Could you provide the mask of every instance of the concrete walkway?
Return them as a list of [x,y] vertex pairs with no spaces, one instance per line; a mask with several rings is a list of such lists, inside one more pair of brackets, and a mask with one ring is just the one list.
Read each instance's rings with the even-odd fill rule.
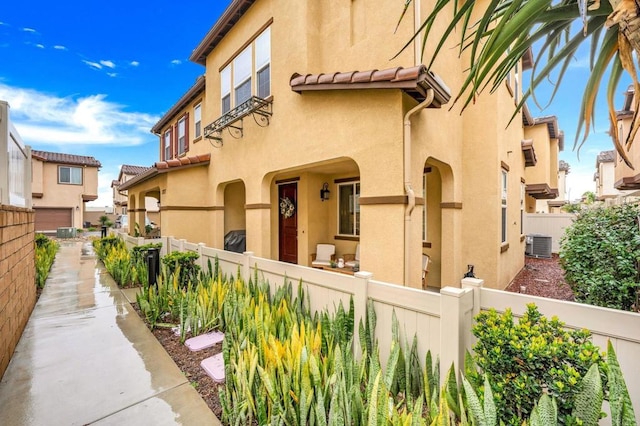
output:
[[34,310],[8,367],[0,383],[0,425],[175,425],[218,425],[221,424],[132,308],[126,294],[120,290],[95,257],[90,242],[63,242],[43,292]]

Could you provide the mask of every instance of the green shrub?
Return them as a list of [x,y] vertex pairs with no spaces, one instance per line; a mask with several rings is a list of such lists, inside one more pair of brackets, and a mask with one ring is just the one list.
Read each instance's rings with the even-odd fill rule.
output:
[[632,204],[605,208],[596,208],[583,211],[571,226],[566,229],[560,252],[560,259],[567,283],[572,287],[577,301],[589,304],[625,310],[639,311],[640,279],[637,261],[640,257],[640,233],[638,225],[638,208]]
[[[545,392],[556,398],[559,420],[564,424],[572,411],[576,394],[581,391],[582,379],[593,363],[600,364],[601,371],[605,372],[603,358],[598,349],[590,340],[590,332],[586,330],[566,330],[563,323],[554,317],[550,320],[540,314],[536,306],[530,303],[524,316],[515,323],[510,309],[501,315],[494,310],[479,313],[472,331],[478,340],[474,348],[474,360],[482,373],[486,373],[491,383],[499,418],[507,424],[520,425],[523,418],[529,417],[535,404]],[[482,374],[470,374],[469,380],[479,388],[482,384]],[[603,381],[607,380],[603,372]]]
[[126,251],[126,246],[123,240],[116,236],[109,236],[93,240],[93,244],[94,250],[99,259],[104,260],[108,253],[109,254],[112,248],[125,249]]
[[35,239],[35,256],[36,278],[36,284],[39,288],[43,288],[59,247],[58,243],[48,238],[42,234],[36,234]]
[[195,262],[199,256],[196,252],[180,252],[174,251],[162,258],[162,262],[165,266],[167,270],[167,276],[178,274],[178,282],[180,286],[185,287],[191,282],[195,281],[198,275],[200,268]]

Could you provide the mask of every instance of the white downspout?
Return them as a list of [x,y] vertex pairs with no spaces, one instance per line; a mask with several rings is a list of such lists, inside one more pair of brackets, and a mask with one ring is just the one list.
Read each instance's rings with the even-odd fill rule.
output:
[[428,89],[425,100],[407,112],[404,118],[403,151],[404,149],[404,166],[403,168],[405,193],[408,197],[408,202],[405,211],[404,236],[404,275],[403,280],[404,286],[409,286],[410,266],[410,254],[411,215],[415,207],[415,193],[412,187],[411,180],[411,144],[412,140],[411,135],[411,116],[430,105],[434,98],[434,93],[433,89]]

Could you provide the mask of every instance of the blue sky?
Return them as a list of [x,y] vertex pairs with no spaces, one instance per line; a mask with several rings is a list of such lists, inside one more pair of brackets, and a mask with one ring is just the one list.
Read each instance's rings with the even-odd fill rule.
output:
[[0,99],[10,102],[12,119],[24,141],[34,149],[93,156],[103,164],[99,174],[99,199],[89,205],[102,206],[112,204],[110,182],[117,177],[121,164],[149,165],[158,160],[158,138],[149,131],[157,121],[204,72],[204,67],[188,61],[190,54],[230,2],[229,0],[204,2],[191,0],[143,2],[116,0],[104,1],[68,0],[57,2],[35,0],[19,2],[12,1],[0,7]]
[[[24,141],[35,149],[93,156],[101,162],[99,199],[89,205],[101,206],[112,205],[110,183],[117,178],[121,164],[149,165],[158,160],[158,141],[149,130],[204,71],[204,67],[190,62],[187,58],[227,6],[230,0],[204,2],[191,0],[142,2],[68,0],[59,2],[37,1],[10,1],[0,9],[0,99],[10,102],[12,118]],[[613,149],[607,132],[609,126],[603,99],[595,129],[580,153],[580,162],[572,149],[582,88],[589,73],[586,56],[577,59],[552,105],[541,111],[531,102],[530,109],[534,115],[558,115],[560,129],[565,131],[565,149],[559,157],[572,165],[569,177],[570,197],[577,198],[586,190],[595,190],[593,179],[595,157],[601,150]],[[621,84],[617,107],[621,105],[626,84]],[[539,98],[547,99],[543,90]],[[403,2],[398,1],[399,13]]]

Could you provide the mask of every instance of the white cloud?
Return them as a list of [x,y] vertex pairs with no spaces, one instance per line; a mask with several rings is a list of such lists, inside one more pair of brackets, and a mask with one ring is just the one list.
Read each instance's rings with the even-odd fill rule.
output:
[[43,49],[46,47],[42,44],[36,44],[35,46],[41,49]]
[[4,22],[0,21],[0,26],[8,26],[8,24]]
[[114,62],[109,60],[101,60],[100,63],[102,65],[109,68],[114,69],[116,66]]
[[139,62],[137,61],[131,61],[130,64],[131,66],[135,67],[139,66]]
[[578,69],[583,69],[588,70],[590,67],[590,59],[588,54],[586,55],[582,55],[584,56],[577,58],[575,56],[571,62],[570,61],[569,68]]
[[171,64],[174,65],[179,65],[183,62],[182,61],[178,59],[175,59],[171,61]]
[[107,74],[108,76],[114,78],[115,76],[116,78],[118,74],[116,73],[112,73],[108,72]]
[[34,33],[38,32],[36,30],[32,28],[25,27],[21,29],[23,30],[21,31],[27,32]]
[[150,140],[149,129],[158,121],[159,117],[144,113],[124,111],[122,106],[106,100],[106,95],[100,94],[78,98],[53,96],[30,89],[17,88],[0,83],[0,98],[8,101],[11,107],[12,118],[21,136],[27,144],[76,145],[113,145],[122,146],[139,145]]
[[94,62],[86,60],[81,60],[90,67],[96,69],[101,69],[103,68],[101,64]]
[[61,45],[55,45],[54,44],[53,49],[60,50],[66,50],[64,51],[68,50],[65,46]]

